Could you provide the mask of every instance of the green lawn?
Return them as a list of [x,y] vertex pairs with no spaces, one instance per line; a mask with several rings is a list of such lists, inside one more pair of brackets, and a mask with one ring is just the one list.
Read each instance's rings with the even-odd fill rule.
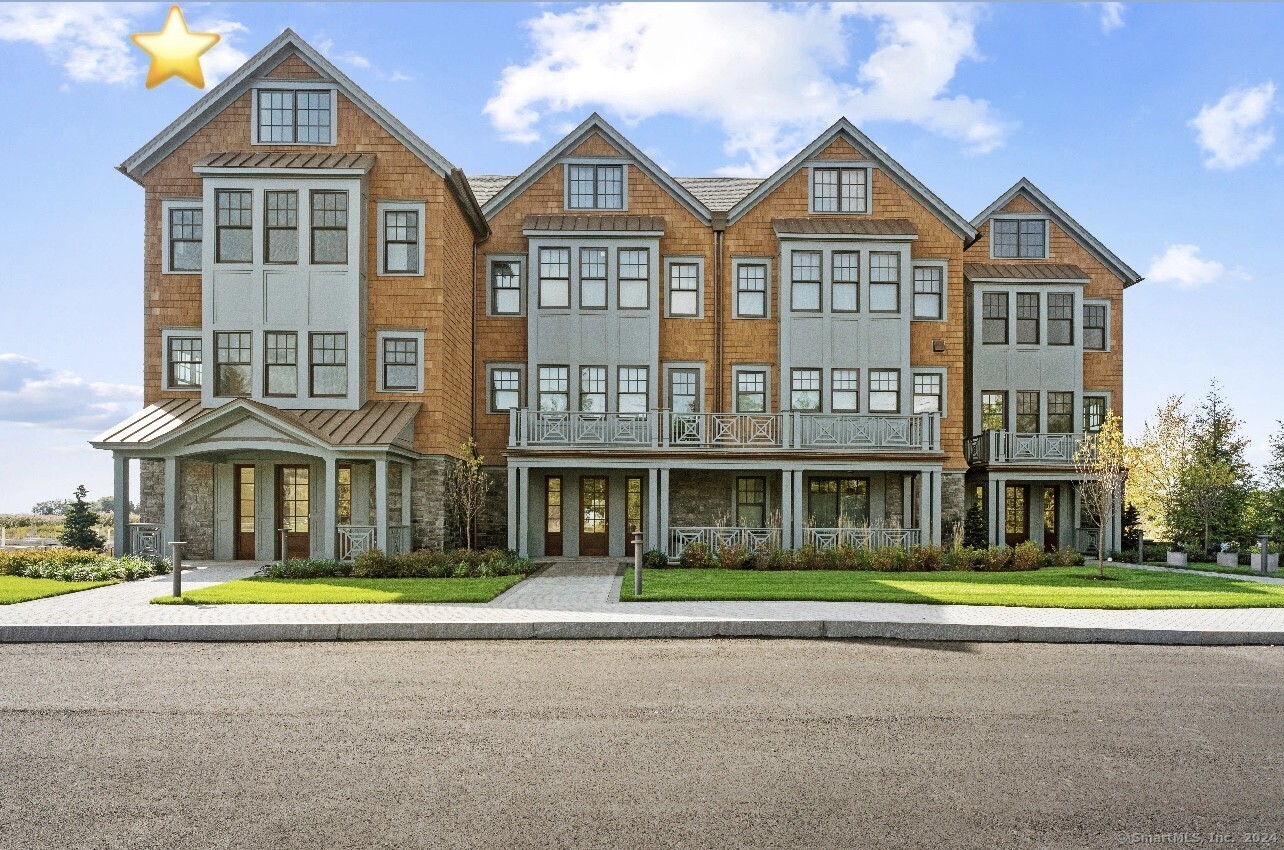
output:
[[1284,586],[1114,567],[1105,571],[1117,581],[1094,581],[1095,566],[1005,573],[942,572],[926,573],[890,573],[859,571],[756,571],[664,569],[644,571],[642,597],[633,597],[632,569],[625,575],[620,601],[745,601],[749,600],[854,601],[1119,609],[1284,607]]
[[[1146,565],[1181,570],[1189,570],[1230,574],[1237,575],[1261,575],[1260,571],[1246,566],[1227,567],[1216,564],[1192,563],[1185,566],[1175,566],[1162,562],[1155,561],[1146,563]],[[1268,576],[1280,577],[1278,573],[1267,573]]]
[[50,579],[2,575],[0,579],[0,604],[12,604],[114,584],[116,581],[101,581],[69,582]]
[[523,578],[517,575],[491,578],[366,579],[358,578],[277,579],[256,577],[233,581],[185,593],[179,598],[164,596],[153,599],[153,603],[162,604],[309,603],[420,603],[424,602],[447,603],[488,602]]

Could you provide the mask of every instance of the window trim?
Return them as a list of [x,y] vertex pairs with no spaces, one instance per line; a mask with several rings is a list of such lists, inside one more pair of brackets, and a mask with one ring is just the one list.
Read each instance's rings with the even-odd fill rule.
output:
[[[202,274],[206,259],[206,236],[207,226],[205,220],[203,199],[199,197],[187,198],[173,197],[161,199],[162,259],[161,274],[184,275],[198,275]],[[200,210],[202,214],[201,267],[193,270],[174,269],[172,265],[170,215],[172,210],[188,210],[190,209]]]
[[1084,434],[1096,433],[1100,429],[1088,430],[1086,420],[1088,409],[1087,398],[1104,398],[1105,405],[1103,413],[1112,411],[1112,391],[1108,390],[1084,388],[1080,395],[1080,414],[1077,431]]
[[[1043,324],[1045,307],[1042,291],[1015,291],[1013,302],[1014,313],[1013,322],[1015,329],[1015,345],[1023,347],[1039,347],[1043,342],[1044,331]],[[1020,313],[1022,297],[1033,296],[1036,314],[1034,318],[1034,341],[1023,341],[1021,337],[1022,318]]]
[[[353,253],[352,249],[354,204],[351,191],[346,188],[311,188],[308,192],[308,260],[311,265],[335,267],[350,266],[353,262]],[[319,227],[316,222],[317,217],[314,202],[316,196],[326,194],[341,195],[345,196],[345,224],[342,229],[345,235],[344,252],[344,259],[340,261],[317,261],[316,256],[316,235],[317,231],[339,231],[339,227],[325,226]],[[360,212],[358,208],[357,230],[361,229]],[[356,203],[360,205],[360,197]],[[360,246],[358,246],[358,256],[360,252]]]
[[[732,369],[731,402],[732,412],[741,413],[738,403],[739,397],[739,374],[746,372],[763,372],[764,402],[762,415],[772,413],[772,372],[770,364],[733,364]],[[742,411],[749,415],[756,415],[756,412]]]
[[[629,208],[630,161],[616,157],[574,157],[561,160],[563,176],[563,209],[571,213],[598,212],[626,212]],[[573,207],[570,203],[571,197],[570,174],[572,166],[621,166],[622,187],[621,198],[621,206],[617,208],[597,207],[597,175],[594,171],[594,207]]]
[[[1043,393],[1043,418],[1042,427],[1045,433],[1054,434],[1074,434],[1079,432],[1083,415],[1082,402],[1076,403],[1076,393],[1072,390],[1048,390]],[[1055,415],[1063,415],[1068,417],[1069,429],[1058,431],[1052,431],[1052,418],[1051,403],[1053,394],[1063,396],[1069,396],[1070,408],[1068,413]]]
[[[614,247],[615,262],[614,266],[616,289],[616,309],[620,311],[643,311],[651,309],[651,292],[655,269],[654,260],[650,246],[640,246],[633,244],[623,244]],[[631,282],[641,280],[645,283],[646,300],[644,305],[638,306],[625,306],[621,297],[625,280],[622,274],[622,254],[627,251],[642,251],[647,257],[646,278],[627,278]]]
[[[487,316],[507,318],[524,316],[526,312],[526,289],[527,283],[525,273],[527,262],[526,254],[494,254],[486,256],[486,306]],[[511,313],[497,311],[496,306],[494,279],[494,266],[499,263],[518,264],[518,311]]]
[[[214,233],[212,261],[214,265],[225,266],[249,266],[255,264],[256,250],[256,229],[254,225],[255,210],[258,205],[255,196],[263,194],[261,187],[249,188],[240,188],[216,186],[213,190]],[[227,193],[249,194],[249,207],[250,223],[246,225],[220,225],[219,220],[219,195]],[[224,229],[231,230],[244,230],[249,234],[250,244],[250,258],[245,260],[221,260],[221,236]],[[202,250],[202,262],[204,267],[204,244]]]
[[[572,302],[571,294],[575,277],[573,266],[576,257],[571,245],[539,245],[536,249],[536,282],[535,303],[538,310],[570,310]],[[557,277],[544,278],[543,273],[543,261],[542,256],[545,251],[564,251],[566,255],[566,264],[567,274],[566,278]],[[566,280],[566,304],[544,305],[544,280],[555,281]]]
[[[424,391],[425,374],[427,361],[424,349],[424,330],[388,328],[376,330],[376,389],[380,392],[403,394],[418,394]],[[386,383],[385,339],[412,339],[416,341],[416,365],[417,382],[414,388],[389,388]]]
[[1009,431],[1011,423],[1011,401],[1012,393],[1007,390],[986,390],[982,389],[978,397],[979,412],[978,433],[983,433],[987,430],[985,426],[985,395],[995,395],[1001,398],[1003,407],[1002,418],[1002,428],[990,430]]
[[[865,255],[870,252],[860,249],[843,248],[828,251],[829,293],[830,313],[836,314],[855,315],[860,313],[863,305],[862,288],[862,265],[869,261]],[[835,275],[836,265],[836,258],[841,255],[854,255],[856,259],[855,267],[857,280],[853,281],[838,281]],[[856,296],[856,305],[853,309],[839,308],[835,290],[837,286],[855,286]]]
[[[811,413],[820,413],[825,412],[825,370],[821,367],[794,367],[789,370],[789,396],[790,412]],[[815,375],[817,384],[814,390],[817,398],[817,405],[814,410],[801,410],[794,405],[794,395],[798,392],[811,392],[811,389],[798,390],[795,386],[795,381],[802,373],[810,373]]]
[[[904,397],[905,385],[902,379],[903,370],[899,367],[871,367],[866,369],[865,392],[866,409],[870,414],[901,415],[904,407]],[[875,392],[884,393],[888,390],[874,390],[874,376],[881,372],[895,373],[897,377],[897,387],[896,391],[897,401],[895,410],[873,410],[872,396]]]
[[[666,410],[672,411],[672,374],[676,372],[694,372],[696,377],[696,394],[697,408],[696,413],[705,412],[705,364],[700,361],[667,361],[661,364],[661,371],[663,378],[663,386],[659,389],[662,394],[661,407]],[[692,415],[683,413],[677,415]]]
[[[759,257],[732,257],[732,287],[734,298],[732,309],[732,316],[737,319],[756,320],[769,319],[771,315],[772,267],[771,258]],[[746,265],[751,266],[762,266],[764,270],[763,311],[761,315],[740,313],[739,268]]]
[[[565,415],[573,412],[571,401],[573,397],[571,386],[571,367],[564,363],[544,363],[536,365],[534,374],[536,399],[535,412],[539,415]],[[542,390],[542,379],[540,372],[545,369],[557,369],[564,370],[566,374],[566,389],[561,392],[550,391],[546,393]],[[565,395],[566,399],[566,407],[560,411],[551,410],[545,411],[542,406],[542,397],[546,394],[552,396]]]
[[[614,412],[628,416],[640,416],[653,409],[652,398],[652,386],[651,382],[652,370],[648,364],[629,364],[616,364],[615,371],[615,390],[614,394],[615,408]],[[637,392],[624,393],[624,370],[635,370],[641,372],[645,383],[645,388],[642,394],[644,398],[643,411],[622,411],[620,403],[623,395],[638,395]],[[608,382],[610,374],[608,366]],[[610,395],[608,384],[608,399]]]
[[[300,196],[299,189],[262,188],[262,264],[266,266],[296,266],[300,264],[301,249],[300,238],[301,230],[302,212],[299,208]],[[268,199],[269,195],[294,195],[294,202],[295,224],[292,228],[279,225],[270,225]],[[296,245],[296,257],[293,261],[287,260],[274,260],[270,258],[271,235],[274,230],[294,230]]]
[[[300,385],[299,380],[299,332],[295,330],[265,330],[261,335],[261,340],[263,357],[262,366],[262,385],[264,398],[298,398]],[[295,360],[293,364],[270,363],[268,354],[269,350],[268,344],[270,336],[294,336],[294,354]],[[295,390],[294,394],[286,393],[270,393],[270,366],[293,365],[295,372]]]
[[[911,321],[939,322],[944,323],[949,321],[949,264],[947,259],[922,259],[910,257]],[[921,267],[939,268],[941,272],[941,291],[939,295],[940,309],[940,317],[930,317],[920,316],[917,312],[917,299],[916,283],[914,276],[915,269]]]
[[[829,412],[836,414],[856,414],[862,411],[862,369],[858,367],[839,366],[829,368],[829,392],[828,396]],[[856,395],[856,407],[838,409],[834,403],[834,395],[835,391],[854,392],[848,389],[837,390],[834,375],[837,371],[854,372],[856,377],[856,387],[854,391]]]
[[[737,528],[764,528],[770,516],[770,493],[766,475],[750,475],[737,475],[735,479],[733,497],[735,512],[734,520]],[[740,524],[741,505],[756,508],[760,507],[754,503],[741,501],[741,482],[752,481],[761,483],[762,501],[761,505],[762,517],[762,524],[757,526],[744,526]]]
[[[350,355],[351,351],[351,341],[346,331],[310,331],[307,338],[308,346],[308,373],[307,398],[347,398],[353,389],[352,359]],[[314,346],[314,339],[319,336],[340,336],[344,338],[344,361],[342,365],[345,367],[345,388],[343,393],[316,393],[315,388],[315,369],[318,365],[323,366],[333,366],[341,364],[316,363],[315,358],[316,350]]]
[[[800,247],[791,247],[789,251],[789,313],[816,314],[823,314],[825,306],[826,252],[822,248]],[[796,295],[799,281],[794,277],[795,257],[801,254],[814,254],[817,258],[816,270],[818,276],[814,279],[803,280],[804,285],[816,287],[816,307],[798,307]]]
[[[403,201],[386,199],[376,201],[376,223],[378,231],[377,245],[378,255],[378,272],[380,276],[397,277],[418,277],[424,275],[425,261],[425,235],[426,201]],[[386,212],[417,212],[417,269],[409,271],[389,271],[387,265]]]
[[[1029,390],[1016,390],[1012,392],[1014,404],[1013,408],[1012,433],[1017,434],[1036,434],[1045,433],[1044,427],[1046,423],[1046,412],[1044,408],[1046,395],[1042,390],[1031,389]],[[1035,410],[1033,414],[1027,413],[1023,414],[1021,410],[1021,397],[1031,395],[1035,397]],[[1021,415],[1033,415],[1037,418],[1036,429],[1021,429]]]
[[943,421],[948,417],[948,367],[924,366],[911,366],[910,373],[910,415],[921,415],[913,413],[914,399],[915,395],[914,388],[914,378],[918,375],[934,375],[939,376],[941,389],[940,400],[940,409],[937,413]]
[[[876,164],[867,160],[836,160],[818,160],[810,162],[807,167],[808,191],[808,213],[815,215],[873,215],[873,174]],[[821,211],[816,208],[815,199],[815,170],[849,169],[865,171],[865,209],[852,211],[837,210],[833,211]],[[841,207],[841,183],[840,181],[839,203]]]
[[[1045,213],[1030,213],[997,213],[989,219],[988,235],[990,259],[1007,261],[1018,260],[1048,260],[1050,256],[1050,237],[1051,223],[1050,216]],[[1042,256],[1036,257],[1020,257],[1020,226],[1018,223],[1018,248],[1016,257],[1000,256],[995,254],[995,228],[994,223],[1000,220],[1044,220],[1044,247]]]
[[514,409],[520,410],[525,407],[526,363],[511,361],[486,362],[486,413],[491,414],[508,414],[509,408],[497,409],[494,405],[494,383],[493,374],[497,371],[512,371],[517,373],[518,379],[517,393],[518,397],[518,403]]
[[[253,398],[255,394],[255,372],[253,363],[254,339],[254,332],[250,330],[221,329],[213,331],[212,342],[212,363],[214,367],[211,373],[211,391],[214,398]],[[250,385],[245,395],[223,395],[218,393],[218,367],[223,365],[234,366],[247,366],[250,379]],[[243,334],[249,338],[248,343],[244,350],[249,352],[249,360],[244,362],[239,361],[224,363],[218,360],[218,338],[220,334]],[[203,383],[204,381],[204,363],[203,365]]]
[[[980,345],[1006,346],[1011,344],[1012,336],[1012,321],[1013,303],[1012,294],[1009,290],[983,289],[979,291],[979,322],[977,327]],[[987,295],[999,295],[1003,297],[1005,307],[1003,320],[1004,336],[1002,341],[994,342],[985,340],[985,322],[999,320],[995,318],[985,317],[985,301]]]
[[[311,146],[332,147],[337,146],[339,124],[337,87],[332,82],[281,79],[275,82],[269,78],[258,81],[252,89],[251,116],[251,146]],[[259,99],[261,91],[318,91],[327,90],[330,95],[330,142],[278,142],[259,142],[259,114]],[[297,129],[297,105],[295,111],[295,126]]]
[[[206,371],[207,361],[202,328],[198,327],[185,328],[175,327],[162,329],[162,389],[166,391],[179,392],[191,392],[198,393],[202,391],[206,380]],[[174,338],[183,339],[195,339],[201,342],[201,382],[193,386],[174,385],[171,380],[170,340]]]
[[1081,341],[1086,342],[1087,333],[1086,316],[1086,310],[1089,306],[1105,308],[1105,320],[1103,338],[1104,348],[1088,348],[1086,344],[1082,346],[1085,353],[1108,353],[1112,350],[1111,329],[1111,301],[1107,299],[1095,299],[1081,298]]
[[[605,311],[610,308],[611,258],[610,246],[598,244],[582,244],[573,249],[574,258],[571,271],[574,281],[572,287],[575,293],[575,309],[582,311]],[[603,255],[601,277],[584,277],[584,259],[586,251],[600,251]],[[585,304],[584,295],[585,280],[602,282],[603,303],[599,306]]]
[[[1079,320],[1082,320],[1081,306],[1083,302],[1083,298],[1077,298],[1073,292],[1047,292],[1043,300],[1046,326],[1047,345],[1059,347],[1074,347],[1077,343],[1075,328],[1076,328],[1076,307],[1080,308],[1078,315]],[[1057,296],[1064,296],[1070,298],[1069,319],[1056,319],[1057,322],[1069,322],[1068,334],[1069,338],[1067,342],[1057,342],[1052,339],[1052,324],[1054,320],[1051,314],[1052,308],[1051,299]]]
[[[903,293],[905,281],[904,271],[905,265],[901,250],[872,249],[867,252],[865,261],[868,271],[868,279],[865,283],[868,293],[868,299],[867,312],[871,314],[894,315],[900,315],[903,311]],[[890,286],[894,284],[884,281],[875,281],[873,273],[873,258],[879,255],[895,256],[896,262],[897,278],[895,283],[896,291],[896,307],[892,309],[875,309],[874,286]]]
[[[664,257],[665,293],[665,317],[681,319],[700,319],[704,317],[705,276],[704,257],[699,255],[684,256],[680,255]],[[673,305],[672,268],[678,265],[694,265],[696,269],[696,309],[694,313],[673,313]]]

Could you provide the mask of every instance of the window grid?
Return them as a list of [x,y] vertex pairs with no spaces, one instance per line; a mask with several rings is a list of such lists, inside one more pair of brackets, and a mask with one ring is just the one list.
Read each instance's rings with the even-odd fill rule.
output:
[[538,404],[540,412],[549,413],[559,413],[567,411],[569,399],[569,368],[564,366],[540,366],[538,372]]
[[649,305],[648,285],[649,281],[649,249],[622,249],[618,252],[619,272],[619,282],[618,305],[621,309],[646,309]]
[[491,372],[491,411],[496,412],[503,412],[521,407],[521,370],[517,368],[493,368]]
[[252,359],[250,332],[216,332],[215,337],[216,358],[215,375],[215,395],[223,397],[238,396],[249,396],[251,392],[251,367]]
[[217,220],[216,225],[216,261],[221,262],[252,262],[252,193],[247,190],[217,190],[216,195]]
[[813,210],[819,213],[829,212],[862,213],[868,211],[868,171],[863,168],[814,168],[813,173]]
[[518,315],[522,312],[521,295],[521,266],[519,262],[511,261],[493,262],[491,271],[492,279],[492,296],[491,300],[492,312],[497,315]]
[[170,208],[169,213],[169,265],[171,271],[200,271],[202,262],[203,218],[203,209],[197,208]]
[[569,165],[568,205],[569,209],[587,209],[620,210],[624,208],[624,198],[623,165]]
[[412,337],[383,337],[383,378],[384,390],[393,391],[413,391],[419,389],[419,339]]
[[791,256],[791,310],[799,312],[815,312],[821,310],[821,263],[822,253],[818,251],[792,251]]
[[606,248],[580,248],[580,309],[607,309],[607,269],[608,255]]
[[766,317],[766,291],[767,269],[765,264],[739,264],[737,268],[737,315],[743,317]]
[[1104,421],[1106,412],[1106,396],[1084,396],[1083,405],[1084,431],[1090,433],[1099,431]]
[[562,308],[569,307],[570,262],[570,250],[566,248],[541,248],[539,254],[540,271],[539,284],[539,306],[543,308]]
[[347,342],[345,333],[312,333],[311,340],[310,392],[313,397],[339,397],[347,394]]
[[913,378],[913,410],[914,414],[923,413],[940,413],[942,409],[943,394],[942,389],[942,375],[935,373],[914,373]]
[[914,284],[914,318],[923,319],[940,319],[944,317],[943,308],[944,270],[938,266],[915,266],[913,270]]
[[676,413],[693,413],[699,410],[698,370],[692,369],[674,369],[669,372],[670,404],[672,411]]
[[419,214],[417,210],[384,210],[384,271],[388,273],[416,273],[419,268]]
[[892,413],[899,413],[899,381],[900,375],[899,370],[870,370],[870,394],[869,409],[871,413],[883,412]]
[[982,430],[1006,430],[1007,424],[1006,416],[1007,396],[1006,392],[987,391],[982,393]]
[[1016,432],[1026,434],[1040,433],[1040,393],[1036,391],[1017,391],[1016,396]]
[[297,350],[297,332],[267,332],[264,336],[265,362],[265,383],[264,394],[268,396],[289,397],[296,396],[298,391]]
[[605,366],[583,366],[580,370],[580,383],[579,387],[580,397],[579,409],[583,412],[594,413],[605,413],[607,397],[607,370]]
[[296,191],[267,191],[265,195],[265,238],[264,242],[265,262],[272,263],[298,263],[298,249],[297,210],[298,196]]
[[1073,416],[1074,392],[1047,392],[1047,423],[1049,433],[1067,434],[1073,432]]
[[860,307],[859,289],[860,273],[860,253],[852,251],[834,251],[831,257],[832,275],[831,309],[835,312],[858,312]]
[[1040,297],[1038,293],[1016,293],[1016,343],[1021,344],[1038,344],[1040,340]]
[[1105,351],[1106,347],[1107,309],[1105,305],[1095,304],[1086,304],[1084,308],[1084,327],[1083,346],[1086,350]]
[[1041,219],[995,219],[992,223],[993,232],[992,245],[992,256],[1000,258],[1041,259],[1046,257],[1046,222]]
[[1072,345],[1074,341],[1073,336],[1074,295],[1065,293],[1053,293],[1048,295],[1048,344],[1053,345]]
[[258,142],[266,143],[330,144],[332,131],[331,108],[331,95],[329,91],[304,91],[263,89],[258,91]]
[[736,413],[760,413],[765,411],[766,403],[766,371],[747,370],[736,372]]
[[831,412],[860,412],[860,369],[833,369],[831,373]]
[[180,337],[174,336],[168,338],[168,353],[169,387],[173,389],[200,389],[202,377],[202,340],[198,337]]
[[1007,292],[984,292],[982,296],[982,344],[1008,344],[1008,311],[1009,301]]
[[699,314],[699,266],[695,263],[670,263],[669,268],[669,314],[675,316],[693,317]]
[[900,308],[900,254],[893,252],[870,252],[870,303],[869,308],[871,312],[898,312]]
[[744,528],[761,528],[765,526],[766,518],[766,478],[756,477],[737,478],[736,511],[737,526]]
[[623,366],[618,368],[617,405],[618,413],[645,413],[647,408],[648,394],[648,369],[644,367],[631,367]]
[[312,264],[345,264],[348,259],[348,195],[347,191],[315,190],[311,193],[311,226]]
[[821,371],[817,369],[793,369],[791,373],[791,410],[801,412],[818,412],[821,408]]

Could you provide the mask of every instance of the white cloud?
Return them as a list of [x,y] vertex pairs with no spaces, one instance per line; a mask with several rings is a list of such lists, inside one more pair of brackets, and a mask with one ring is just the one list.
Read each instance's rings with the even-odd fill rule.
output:
[[1205,167],[1230,170],[1252,163],[1274,144],[1274,129],[1265,123],[1273,111],[1276,86],[1269,81],[1251,88],[1231,90],[1213,106],[1206,105],[1188,124],[1195,129],[1199,145],[1206,151]]
[[58,430],[95,432],[102,430],[136,412],[141,405],[142,392],[141,387],[100,382],[90,382],[70,372],[56,372],[43,366],[36,360],[11,353],[0,354],[0,423],[10,423]]
[[1121,2],[1105,2],[1098,4],[1100,16],[1099,20],[1102,32],[1108,34],[1124,26],[1123,14],[1125,5]]
[[[588,6],[564,12],[547,11],[527,23],[535,51],[526,63],[507,66],[485,111],[504,138],[533,143],[563,114],[601,107],[633,122],[664,113],[720,122],[728,154],[744,160],[726,172],[766,174],[843,114],[856,122],[905,121],[960,142],[970,151],[987,152],[1001,145],[1010,128],[985,101],[947,92],[960,62],[979,58],[974,38],[975,6],[943,4],[857,4],[815,5],[629,3]],[[863,37],[873,43],[873,50],[853,64],[849,51]]]
[[206,82],[206,89],[210,88],[242,66],[249,58],[247,54],[235,46],[241,35],[250,32],[246,26],[238,22],[219,19],[189,20],[189,30],[201,32],[215,32],[221,36],[220,41],[200,58]]
[[1190,244],[1176,244],[1168,246],[1163,254],[1152,259],[1144,277],[1156,283],[1174,283],[1180,288],[1194,288],[1217,281],[1229,276],[1246,277],[1242,272],[1228,272],[1224,264],[1216,260],[1199,258],[1200,247]]

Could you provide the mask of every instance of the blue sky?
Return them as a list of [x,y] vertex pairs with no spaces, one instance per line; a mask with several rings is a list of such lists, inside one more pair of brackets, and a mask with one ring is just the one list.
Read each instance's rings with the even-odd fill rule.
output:
[[[1260,463],[1284,410],[1279,373],[1284,260],[1271,235],[1284,219],[1284,148],[1275,139],[1281,124],[1284,4],[1071,4],[767,6],[455,4],[213,4],[183,5],[193,30],[215,29],[225,38],[205,59],[206,78],[216,81],[288,26],[322,50],[410,127],[468,173],[517,173],[591,110],[598,110],[675,175],[764,174],[844,113],[967,218],[1025,175],[1148,279],[1127,291],[1125,423],[1133,434],[1168,394],[1184,393],[1192,403],[1216,377],[1253,438],[1252,460]],[[177,79],[148,92],[142,83],[147,64],[127,35],[160,28],[167,7],[161,4],[0,5],[0,156],[11,169],[0,220],[0,511],[25,511],[38,499],[62,497],[83,481],[94,496],[110,493],[111,458],[88,448],[85,440],[141,405],[141,189],[113,169],[201,94]]]

